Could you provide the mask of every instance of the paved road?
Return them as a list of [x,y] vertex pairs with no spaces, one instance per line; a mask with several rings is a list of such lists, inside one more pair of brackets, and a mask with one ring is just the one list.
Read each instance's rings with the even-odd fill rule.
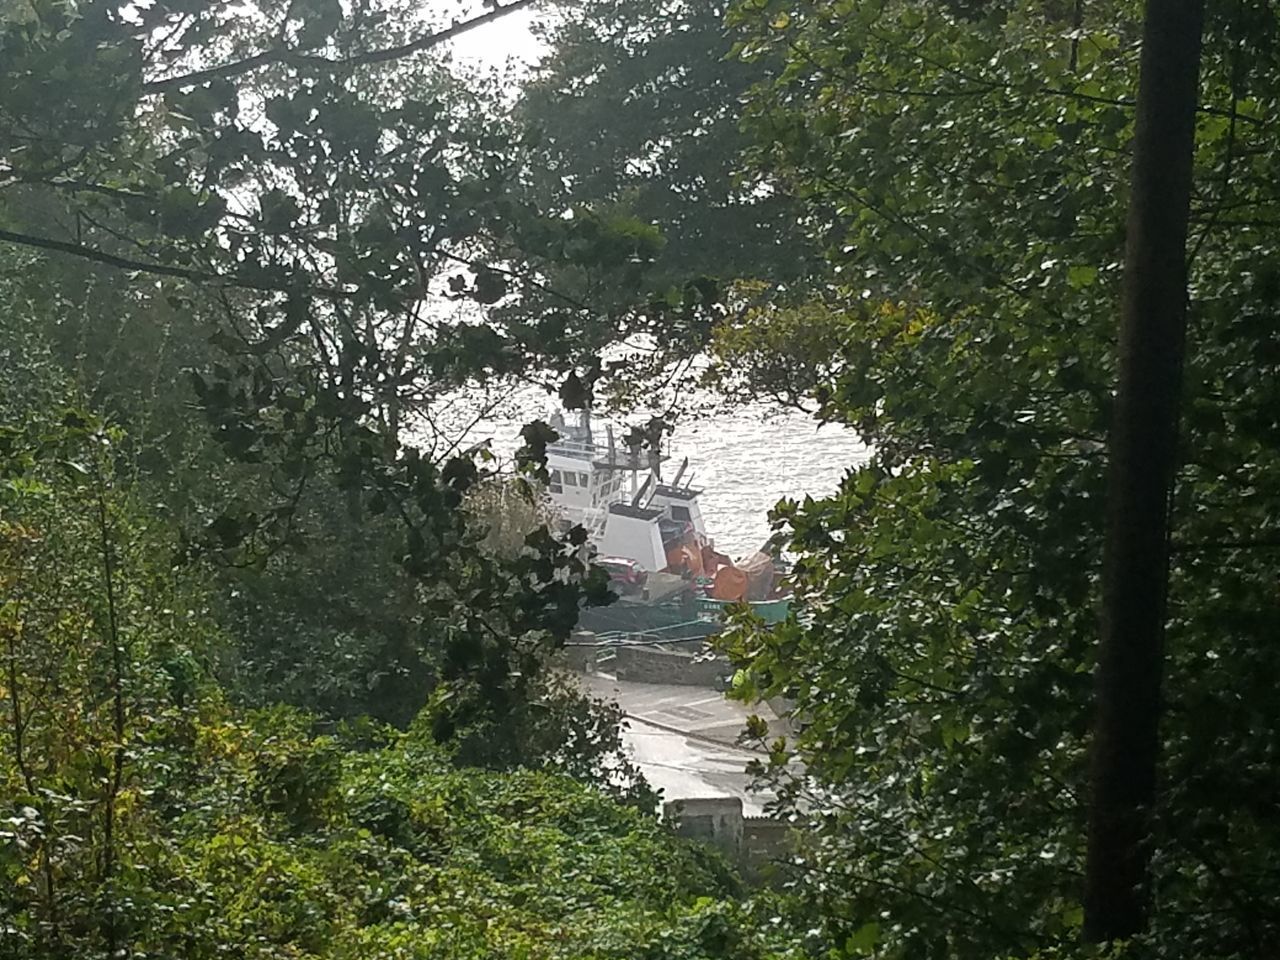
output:
[[772,795],[751,790],[751,777],[744,772],[747,762],[760,755],[735,743],[749,715],[755,713],[770,723],[771,728],[780,732],[781,723],[765,703],[752,708],[727,700],[717,692],[696,687],[619,681],[609,675],[582,675],[580,679],[594,696],[616,701],[632,721],[624,739],[650,784],[662,791],[665,800],[730,796],[741,797],[747,816],[760,816]]

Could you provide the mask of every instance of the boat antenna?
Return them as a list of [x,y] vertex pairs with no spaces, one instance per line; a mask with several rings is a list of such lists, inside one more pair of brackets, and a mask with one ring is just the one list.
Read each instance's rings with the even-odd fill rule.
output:
[[653,476],[647,476],[643,484],[633,498],[631,506],[635,507],[639,507],[645,495],[653,481]]
[[670,485],[674,488],[678,488],[681,480],[689,464],[688,457],[685,457],[675,475]]

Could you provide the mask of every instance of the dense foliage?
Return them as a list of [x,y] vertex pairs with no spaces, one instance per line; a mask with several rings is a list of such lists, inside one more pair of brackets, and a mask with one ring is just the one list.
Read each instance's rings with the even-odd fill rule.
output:
[[[787,305],[755,311],[721,336],[722,360],[777,393],[807,389],[825,417],[857,426],[877,452],[833,497],[779,507],[799,557],[794,577],[807,614],[770,633],[741,632],[742,690],[792,696],[803,731],[774,758],[800,757],[810,776],[789,786],[812,803],[817,828],[809,866],[821,880],[808,888],[835,944],[886,957],[992,957],[1073,943],[1079,936],[1087,778],[1105,472],[1140,10],[1134,5],[950,4],[826,2],[803,5],[743,0],[733,17],[744,30],[741,55],[784,58],[786,67],[757,93],[748,111],[764,163],[832,215],[830,259],[844,281],[821,292],[801,315]],[[1275,125],[1267,107],[1280,93],[1274,10],[1248,3],[1213,9],[1206,32],[1198,136],[1183,453],[1175,491],[1170,636],[1152,890],[1157,918],[1143,945],[1158,956],[1256,956],[1275,940],[1279,715],[1264,688],[1276,676],[1273,518],[1276,509],[1275,282]],[[838,344],[836,354],[800,373],[770,361],[789,339],[796,358],[815,355],[814,344]]]
[[664,240],[653,270],[655,281],[680,282],[693,271],[727,280],[755,276],[789,283],[822,266],[817,251],[798,223],[802,210],[790,195],[773,190],[769,179],[746,162],[751,136],[740,130],[740,102],[755,82],[767,75],[763,65],[723,56],[729,49],[722,2],[654,4],[643,0],[590,0],[568,5],[551,19],[546,38],[551,51],[522,91],[514,119],[532,131],[528,174],[532,191],[545,206],[623,212],[655,225]]
[[[407,0],[256,0],[252,3],[0,1],[0,912],[0,954],[28,960],[62,957],[853,957],[972,960],[1079,956],[1104,502],[1142,5],[949,0],[741,0],[730,6],[661,0],[580,0],[549,21],[550,54],[514,103],[453,80],[436,56],[447,40],[530,2],[422,9]],[[553,536],[535,496],[551,430],[528,425],[514,480],[449,422],[470,397],[464,428],[519,382],[546,385],[571,409],[606,401],[662,408],[698,365],[725,396],[801,407],[860,431],[875,453],[830,496],[777,507],[794,558],[795,616],[768,630],[744,617],[724,644],[738,660],[737,693],[792,701],[795,736],[763,744],[781,807],[806,829],[786,902],[744,901],[723,865],[656,824],[652,794],[622,753],[619,709],[593,703],[547,668],[584,602],[607,595],[579,532]],[[1099,956],[1266,957],[1280,935],[1280,660],[1274,568],[1280,408],[1278,382],[1280,19],[1260,0],[1210,8],[1200,83],[1181,466],[1174,486],[1161,780],[1151,842],[1149,931]],[[653,443],[669,425],[656,417],[632,439]]]
[[[754,949],[738,931],[729,875],[656,824],[651,793],[621,752],[619,709],[590,701],[546,666],[586,600],[606,597],[603,576],[588,569],[579,533],[560,540],[536,523],[513,543],[477,510],[496,465],[432,416],[457,405],[460,387],[537,376],[544,353],[562,367],[591,351],[534,323],[484,322],[483,308],[542,287],[505,242],[512,235],[535,256],[609,268],[636,258],[632,234],[565,223],[510,199],[508,148],[428,53],[451,35],[504,13],[460,10],[462,27],[421,17],[405,3],[70,4],[24,1],[0,7],[0,321],[0,639],[4,639],[0,747],[0,941],[11,956],[267,956],[739,956]],[[536,476],[550,431],[537,423],[526,430],[520,465]],[[646,315],[695,308],[679,294]]]
[[5,77],[0,238],[8,248],[46,253],[18,283],[16,303],[37,314],[59,359],[131,440],[119,459],[140,472],[189,536],[191,557],[217,556],[227,564],[224,621],[234,629],[238,694],[260,703],[284,698],[338,717],[370,713],[403,724],[423,705],[434,682],[467,675],[487,696],[453,705],[452,725],[469,722],[467,710],[499,714],[520,701],[542,658],[572,628],[583,593],[604,597],[603,581],[589,579],[577,545],[541,537],[520,557],[499,557],[479,546],[484,533],[457,507],[488,468],[448,434],[429,444],[404,444],[406,425],[418,428],[464,383],[528,369],[530,350],[465,312],[505,296],[509,281],[474,256],[516,218],[538,223],[537,211],[516,210],[505,194],[504,140],[485,129],[463,93],[427,58],[453,30],[379,4],[263,4],[254,17],[216,5],[23,4],[0,21]]
[[[587,398],[629,417],[644,409],[667,413],[689,406],[703,352],[728,308],[723,288],[744,278],[799,289],[825,270],[820,242],[803,229],[804,208],[746,155],[752,137],[740,128],[741,103],[754,83],[769,75],[764,65],[726,57],[725,4],[620,0],[585,0],[553,5],[540,29],[548,53],[521,86],[513,106],[508,97],[491,98],[489,111],[495,128],[508,130],[513,147],[512,197],[573,227],[562,244],[546,246],[555,231],[515,229],[516,245],[547,280],[544,288],[502,305],[497,314],[515,330],[534,322],[569,349],[556,358],[559,364],[576,363],[582,389],[561,391],[570,408]],[[589,315],[575,319],[566,308],[590,306]],[[613,249],[625,255],[602,261],[600,253]]]
[[[6,403],[0,495],[0,634],[6,721],[0,729],[0,942],[13,958],[129,956],[468,957],[731,957],[776,955],[736,900],[736,880],[717,858],[677,839],[652,816],[653,798],[619,757],[618,711],[593,709],[572,687],[552,685],[519,706],[516,736],[493,720],[461,728],[446,749],[437,744],[440,710],[425,710],[404,734],[367,720],[335,726],[293,708],[237,709],[215,681],[217,661],[229,647],[208,582],[197,565],[174,565],[177,545],[166,519],[152,517],[112,467],[112,448],[125,440],[119,431],[65,406],[42,410],[29,402],[58,398],[47,378],[45,397],[26,387],[22,406]],[[58,368],[30,344],[6,387],[35,371],[50,379]]]
[[[129,955],[211,957],[231,952],[252,957],[763,957],[760,938],[739,930],[743,913],[726,898],[735,889],[722,864],[677,840],[647,814],[614,803],[588,787],[551,774],[460,771],[435,746],[428,730],[393,736],[375,728],[316,738],[306,716],[282,709],[235,718],[214,702],[180,712],[173,703],[147,717],[146,730],[131,731],[130,766],[117,797],[114,836],[105,836],[94,819],[92,779],[67,764],[52,782],[72,795],[29,794],[18,784],[16,816],[6,818],[0,873],[6,883],[2,927],[8,957]],[[113,877],[100,876],[107,844],[115,844]]]

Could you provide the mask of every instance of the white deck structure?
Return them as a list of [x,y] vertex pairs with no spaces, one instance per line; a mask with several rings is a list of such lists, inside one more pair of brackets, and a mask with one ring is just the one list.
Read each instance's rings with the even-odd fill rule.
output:
[[679,484],[688,466],[686,460],[670,484],[661,482],[661,466],[665,459],[660,453],[631,447],[619,452],[610,427],[605,445],[595,443],[589,415],[584,412],[577,424],[568,423],[560,413],[550,422],[561,438],[547,447],[550,498],[567,525],[582,525],[587,531],[589,539],[601,555],[631,559],[652,573],[666,568],[668,546],[693,534],[699,545],[707,540],[698,498],[700,491]]

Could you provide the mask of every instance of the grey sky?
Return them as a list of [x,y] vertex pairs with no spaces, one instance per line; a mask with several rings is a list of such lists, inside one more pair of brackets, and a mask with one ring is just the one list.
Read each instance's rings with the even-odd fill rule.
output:
[[454,56],[460,63],[480,67],[501,67],[510,59],[528,63],[535,59],[539,50],[539,44],[530,31],[531,24],[538,16],[537,8],[514,13],[466,34],[454,41]]

